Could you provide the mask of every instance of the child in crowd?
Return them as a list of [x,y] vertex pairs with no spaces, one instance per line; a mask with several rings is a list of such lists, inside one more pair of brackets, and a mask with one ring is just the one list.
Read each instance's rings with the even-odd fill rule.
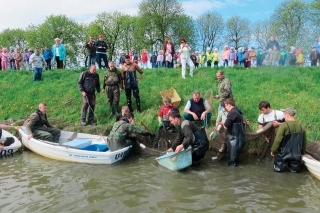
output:
[[163,55],[163,50],[159,50],[158,53],[157,60],[157,64],[158,68],[162,67],[163,65],[164,56]]
[[311,62],[311,66],[317,66],[318,55],[315,47],[313,47],[309,55],[309,59]]
[[21,68],[22,60],[23,58],[19,48],[16,48],[15,52],[13,56],[15,63],[16,70],[20,70]]
[[257,65],[257,55],[255,51],[254,47],[251,47],[251,52],[250,50],[249,56],[251,64],[251,67],[256,67]]
[[132,58],[133,62],[134,63],[138,65],[138,59],[139,61],[138,54],[136,51],[133,56],[133,60]]
[[152,66],[152,69],[155,69],[156,68],[157,58],[156,53],[154,50],[153,53],[150,58],[150,62]]
[[269,59],[272,66],[279,66],[280,55],[278,50],[276,46],[274,46],[270,53],[270,55]]
[[212,54],[212,58],[214,65],[214,67],[218,67],[219,61],[220,56],[217,48],[215,48],[213,53]]
[[296,48],[293,46],[290,47],[289,58],[289,64],[292,66],[296,65],[296,54],[295,56],[296,52]]
[[228,45],[225,45],[223,51],[222,55],[223,65],[224,67],[228,67],[229,55],[230,52],[229,49]]
[[244,67],[247,68],[249,68],[249,53],[248,48],[245,48],[243,54]]
[[143,69],[146,69],[147,68],[148,58],[147,50],[145,49],[142,50],[141,59],[141,64]]
[[172,56],[169,50],[167,50],[165,59],[166,61],[166,67],[170,67],[169,66],[172,61]]
[[206,53],[202,52],[199,58],[201,59],[199,61],[200,67],[204,67],[205,58],[205,54]]
[[236,53],[234,47],[231,47],[229,53],[228,58],[228,62],[229,66],[233,67],[234,66],[234,62],[236,59]]
[[261,47],[259,47],[257,51],[257,66],[262,66],[263,59],[264,57],[263,58],[264,55]]
[[241,46],[239,49],[238,47],[237,59],[238,57],[238,66],[243,66],[244,62],[243,56],[243,52]]
[[198,51],[195,51],[196,60],[195,65],[196,68],[200,67],[199,66],[200,61],[200,57]]
[[286,50],[285,51],[284,46],[282,46],[279,52],[280,56],[279,64],[280,66],[284,66],[286,63],[287,57],[288,59],[288,54]]
[[298,48],[296,52],[296,65],[298,66],[302,66],[304,63],[304,55],[302,53],[302,49],[300,48]]
[[8,55],[7,50],[6,48],[2,48],[1,58],[1,62],[2,70],[7,70],[8,68]]
[[24,52],[24,56],[23,59],[24,57],[24,62],[26,70],[27,71],[29,71],[29,59],[31,54],[30,53],[27,48],[26,48]]
[[192,52],[191,56],[190,57],[190,58],[194,64],[194,66],[197,60],[195,53],[196,52]]
[[121,68],[124,64],[125,62],[125,52],[122,52],[121,57],[120,55],[119,64]]
[[11,70],[15,69],[14,56],[13,58],[14,54],[14,48],[12,47],[10,47],[10,52],[8,53],[8,57],[9,65]]

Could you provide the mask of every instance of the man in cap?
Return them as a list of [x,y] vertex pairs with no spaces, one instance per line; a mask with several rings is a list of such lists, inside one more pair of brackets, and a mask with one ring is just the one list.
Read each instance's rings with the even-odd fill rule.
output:
[[271,148],[271,156],[275,157],[274,162],[274,172],[283,172],[288,165],[290,171],[295,173],[300,172],[301,159],[301,155],[305,152],[306,148],[306,132],[304,128],[302,128],[301,124],[296,121],[294,117],[296,114],[296,110],[293,108],[281,109],[284,114],[285,122],[280,125],[277,132],[273,145]]

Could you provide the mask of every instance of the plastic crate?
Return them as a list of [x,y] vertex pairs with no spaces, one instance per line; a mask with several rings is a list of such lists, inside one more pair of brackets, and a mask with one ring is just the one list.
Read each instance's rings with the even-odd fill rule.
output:
[[105,144],[92,144],[92,145],[82,148],[81,150],[91,151],[104,152],[108,150],[108,146]]
[[189,148],[186,150],[182,150],[180,153],[170,152],[160,157],[156,158],[159,164],[171,170],[180,170],[189,167],[192,163],[192,158],[191,147],[187,147]]
[[178,107],[181,101],[181,99],[179,95],[178,94],[175,89],[168,89],[170,90],[165,90],[160,92],[160,93],[162,97],[163,98],[167,96],[171,98],[171,101],[174,106]]
[[71,141],[64,143],[63,144],[63,145],[73,147],[80,149],[81,149],[90,145],[92,141],[93,140],[87,139],[83,139],[77,138],[79,139],[75,139]]

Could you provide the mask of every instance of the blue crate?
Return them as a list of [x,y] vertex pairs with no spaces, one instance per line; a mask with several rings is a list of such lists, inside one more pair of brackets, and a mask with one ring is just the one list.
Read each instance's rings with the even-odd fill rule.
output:
[[156,158],[159,164],[171,170],[180,170],[190,166],[192,163],[192,158],[191,147],[187,147],[189,148],[187,150],[183,150],[177,154],[173,152],[170,152],[160,157]]
[[76,148],[81,149],[90,145],[92,141],[93,140],[87,139],[82,139],[79,138],[75,139],[71,141],[64,143],[62,144],[65,146],[75,147]]
[[106,152],[108,150],[108,146],[105,144],[93,144],[91,145],[83,148],[80,150],[93,151],[102,152]]

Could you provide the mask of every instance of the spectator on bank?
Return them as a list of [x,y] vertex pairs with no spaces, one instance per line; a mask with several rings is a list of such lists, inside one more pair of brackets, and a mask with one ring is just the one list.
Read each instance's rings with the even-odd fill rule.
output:
[[274,46],[270,53],[270,57],[269,59],[272,66],[279,66],[280,55],[279,51],[276,46]]
[[8,56],[9,66],[11,70],[14,70],[15,69],[15,65],[14,61],[15,63],[14,58],[14,47],[10,47],[10,53],[9,51]]
[[237,56],[237,54],[234,48],[235,47],[231,47],[229,52],[228,59],[228,63],[230,67],[233,67],[234,65],[234,61],[236,60]]
[[140,66],[144,69],[147,69],[148,59],[148,54],[146,49],[143,49],[141,55],[141,65],[143,66]]
[[99,36],[99,40],[97,41],[95,45],[96,45],[96,55],[98,64],[98,68],[101,69],[102,67],[101,62],[104,61],[104,67],[108,67],[108,60],[106,50],[107,52],[108,47],[105,41],[104,42],[104,37],[101,33]]
[[50,49],[46,46],[43,54],[46,64],[47,64],[46,69],[47,71],[48,69],[51,70],[51,61],[53,57],[53,54],[51,49]]
[[213,54],[212,52],[212,56],[211,57],[214,64],[214,67],[218,67],[220,56],[217,48],[215,48]]
[[195,54],[195,52],[192,52],[191,56],[190,57],[190,58],[194,64],[195,66],[197,59],[197,58]]
[[251,67],[257,67],[257,54],[254,48],[255,47],[251,47],[251,51],[249,52],[249,56],[251,64]]
[[94,65],[96,60],[96,44],[92,35],[91,37],[90,35],[89,40],[85,45],[87,58],[87,62],[86,66],[89,67],[92,65]]
[[34,75],[33,82],[42,80],[42,71],[44,66],[46,66],[46,63],[44,58],[40,52],[39,48],[35,48],[35,52],[30,56],[29,61],[30,65],[32,65],[33,73],[34,71]]
[[274,47],[275,45],[278,51],[280,48],[278,41],[276,41],[274,36],[271,36],[270,39],[267,44],[266,49],[266,50],[273,49],[274,49]]
[[223,65],[224,67],[228,67],[229,53],[230,53],[228,45],[225,45],[223,51],[222,55]]
[[244,58],[242,48],[238,48],[237,56],[238,60],[238,66],[244,66]]
[[27,48],[24,50],[24,56],[23,56],[25,68],[26,68],[26,71],[29,71],[29,59],[31,54],[30,53]]
[[23,57],[21,53],[19,48],[16,48],[13,56],[16,69],[16,70],[20,70],[21,69]]
[[167,38],[164,45],[164,49],[163,49],[165,54],[169,54],[171,55],[171,59],[172,59],[168,65],[170,66],[167,68],[173,68],[173,58],[175,54],[174,44],[172,42],[170,38]]
[[318,55],[315,47],[314,46],[309,54],[309,59],[311,62],[311,66],[317,66]]
[[120,67],[122,67],[124,65],[125,61],[125,52],[122,52],[120,57],[119,62]]
[[302,52],[302,49],[300,48],[299,47],[296,51],[296,55],[295,53],[296,57],[296,65],[298,66],[302,66],[304,63],[304,56]]
[[296,65],[296,48],[293,46],[290,47],[289,58],[289,64],[292,66]]
[[199,67],[200,59],[199,52],[197,51],[195,51],[196,61],[194,65],[195,65],[195,68],[198,68]]
[[207,65],[207,67],[211,67],[213,59],[213,55],[211,51],[210,47],[207,47],[207,51],[205,55],[205,60],[204,60]]
[[264,58],[264,54],[261,47],[259,47],[256,53],[257,53],[257,66],[262,66],[262,63]]
[[186,66],[187,62],[190,67],[190,76],[193,77],[194,64],[190,58],[190,53],[191,49],[184,38],[181,38],[180,41],[181,45],[180,43],[179,50],[181,63],[182,69],[182,78],[185,79]]
[[157,67],[159,68],[163,66],[163,62],[164,58],[163,54],[163,50],[159,50],[158,52],[157,61]]
[[150,62],[153,70],[154,69],[156,68],[157,58],[156,53],[154,50],[153,53],[150,58]]
[[243,54],[243,58],[244,66],[245,68],[249,68],[249,53],[248,48],[245,48]]
[[318,41],[314,43],[314,48],[315,46],[316,50],[318,56],[318,60],[320,60],[320,35],[317,40]]
[[57,64],[57,69],[63,69],[64,67],[64,62],[66,59],[66,49],[64,45],[62,44],[60,39],[59,38],[55,38],[54,40],[55,44],[52,47],[53,59],[54,57]]
[[284,46],[282,46],[279,52],[280,56],[279,64],[280,66],[284,66],[285,65],[288,58],[288,54],[287,51],[286,51]]
[[202,52],[199,58],[200,58],[199,62],[199,66],[202,67],[204,67],[205,59],[205,54],[206,53]]
[[9,53],[8,55],[7,50],[6,48],[2,48],[1,59],[1,64],[2,70],[7,70],[8,68],[8,59]]

